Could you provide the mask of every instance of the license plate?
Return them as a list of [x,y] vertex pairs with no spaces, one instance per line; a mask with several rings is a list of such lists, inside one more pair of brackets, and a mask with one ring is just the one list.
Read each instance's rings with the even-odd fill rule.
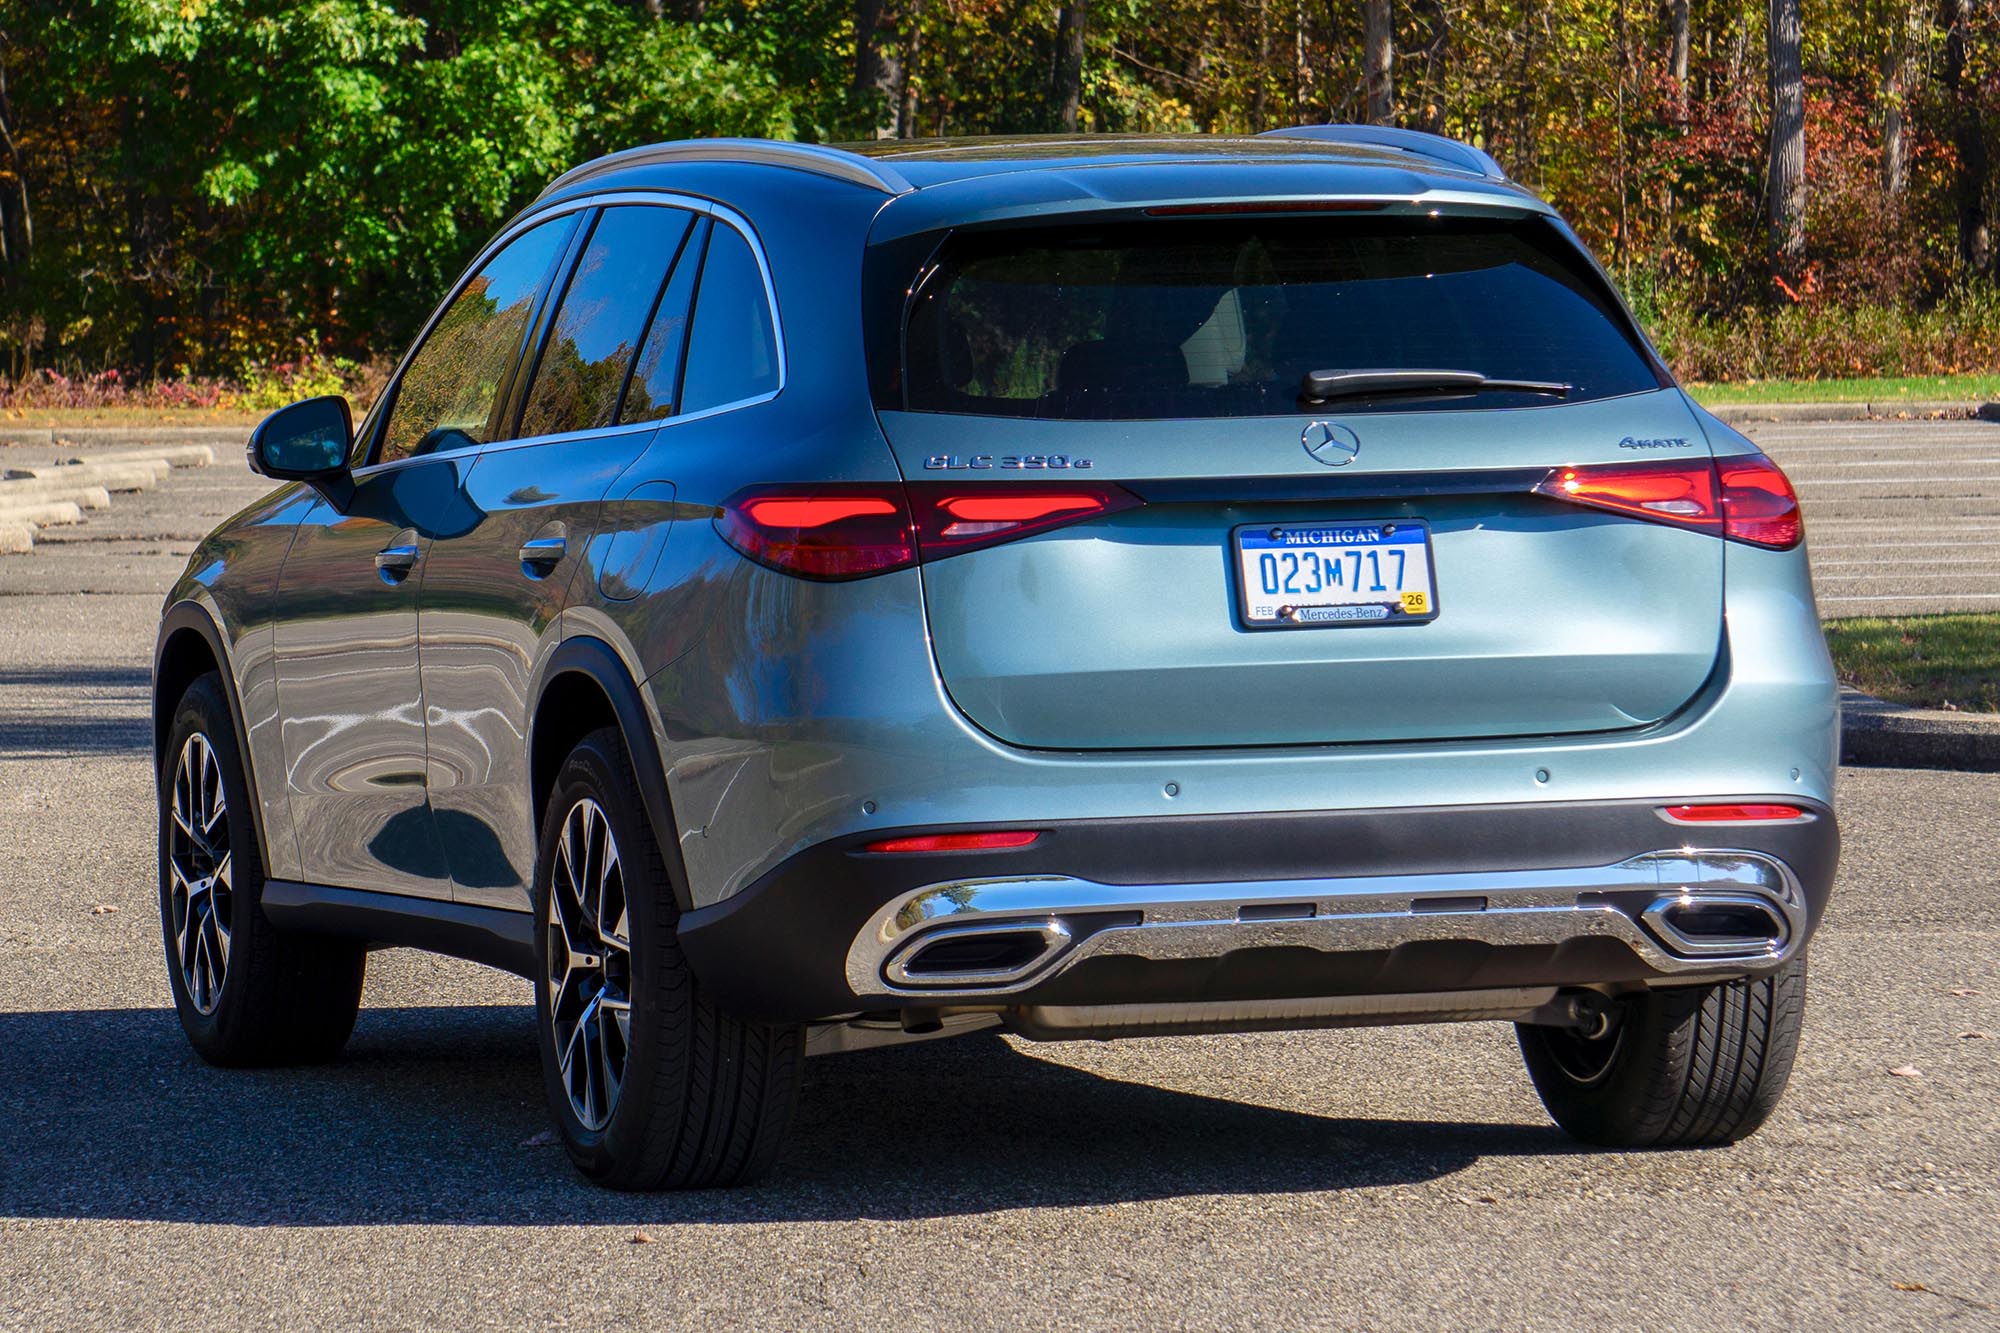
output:
[[1232,535],[1243,625],[1250,628],[1302,628],[1341,625],[1423,622],[1436,618],[1438,609],[1428,525],[1420,519],[1374,522],[1314,522],[1239,527]]

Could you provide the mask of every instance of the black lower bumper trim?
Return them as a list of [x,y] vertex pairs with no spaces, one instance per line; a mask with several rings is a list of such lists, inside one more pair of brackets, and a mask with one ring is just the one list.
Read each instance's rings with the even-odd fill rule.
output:
[[[1688,798],[1668,796],[1641,801],[1164,817],[989,826],[1039,829],[1043,836],[1030,846],[1000,851],[881,855],[861,850],[875,840],[939,830],[885,829],[830,841],[790,857],[740,894],[682,917],[681,943],[699,978],[724,1006],[747,1017],[795,1021],[851,1014],[881,999],[855,994],[846,977],[847,950],[870,916],[899,895],[957,879],[1049,873],[1123,886],[1604,866],[1686,843],[1697,830],[1665,821],[1659,808]],[[1473,942],[1436,941],[1387,951],[1349,955],[1263,950],[1164,965],[1128,960],[1087,960],[1005,1000],[1010,1004],[1189,1002],[1447,990],[1500,985],[1569,985],[1651,981],[1658,975],[1630,950],[1609,940],[1505,950]],[[1699,831],[1705,844],[1763,852],[1786,862],[1798,879],[1815,925],[1832,887],[1839,839],[1831,811],[1789,796],[1747,795],[1701,799],[1803,803],[1816,817],[1802,823],[1722,826]]]

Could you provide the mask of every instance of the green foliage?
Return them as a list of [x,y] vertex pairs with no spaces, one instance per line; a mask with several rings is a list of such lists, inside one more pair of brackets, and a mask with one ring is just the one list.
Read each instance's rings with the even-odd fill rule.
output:
[[[186,365],[202,376],[299,361],[298,329],[323,332],[311,353],[373,363],[394,356],[480,242],[564,167],[621,146],[703,134],[840,139],[1056,130],[1057,4],[998,0],[884,0],[872,45],[885,62],[883,78],[858,87],[855,0],[25,0],[0,0],[0,114],[19,154],[0,152],[0,371],[18,378],[43,365],[76,377],[111,367],[149,379]],[[1980,262],[1963,253],[1961,216],[2000,218],[2000,161],[1971,176],[1961,146],[2000,143],[2000,5],[1975,4],[1967,25],[1949,34],[1934,3],[1837,0],[1806,10],[1808,258],[1784,286],[1770,278],[1764,215],[1764,6],[1693,0],[1689,78],[1671,77],[1665,5],[1581,0],[1401,0],[1393,5],[1397,122],[1475,141],[1559,207],[1627,289],[1680,368],[1697,376],[1993,367],[1992,251]],[[1360,6],[1206,0],[1092,0],[1081,76],[1084,131],[1237,132],[1363,116]],[[1906,122],[1907,186],[1894,196],[1882,187],[1885,117],[1893,107]]]

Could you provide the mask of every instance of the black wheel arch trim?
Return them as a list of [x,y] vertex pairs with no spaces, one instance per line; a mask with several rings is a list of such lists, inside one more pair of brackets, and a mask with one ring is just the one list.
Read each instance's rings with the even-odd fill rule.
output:
[[262,865],[271,866],[270,843],[265,829],[261,794],[230,653],[220,628],[207,608],[196,602],[180,600],[163,613],[153,656],[151,716],[154,784],[158,793],[163,781],[166,738],[172,726],[171,710],[179,704],[179,698],[163,701],[159,696],[159,683],[167,646],[181,633],[191,631],[201,636],[214,660],[232,725],[233,738],[249,794],[250,815]]
[[678,909],[683,913],[692,910],[693,900],[679,848],[679,830],[674,815],[658,740],[637,681],[615,650],[601,639],[589,636],[566,637],[540,666],[531,693],[535,703],[530,715],[527,749],[531,757],[535,751],[535,736],[549,688],[564,674],[581,674],[593,680],[609,702],[627,750],[644,809],[660,846]]

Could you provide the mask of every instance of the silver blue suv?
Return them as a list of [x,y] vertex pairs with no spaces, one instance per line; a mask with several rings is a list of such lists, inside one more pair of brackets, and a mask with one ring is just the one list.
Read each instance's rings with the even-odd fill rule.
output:
[[331,1059],[354,1025],[367,950],[410,945],[484,962],[533,979],[547,1094],[562,1139],[585,1176],[621,1189],[728,1184],[758,1176],[778,1154],[807,1055],[993,1028],[1035,1040],[1467,1020],[1514,1022],[1530,1075],[1556,1121],[1587,1142],[1631,1147],[1727,1143],[1756,1129],[1780,1096],[1799,1035],[1807,942],[1835,878],[1836,699],[1791,487],[1773,463],[1680,391],[1575,235],[1477,149],[1415,132],[1319,125],[1255,137],[951,140],[832,148],[717,140],[632,149],[569,171],[491,241],[436,312],[358,430],[337,397],[284,408],[251,437],[251,466],[286,484],[207,538],[166,600],[155,673],[162,918],[172,991],[187,1035],[217,1065]]

